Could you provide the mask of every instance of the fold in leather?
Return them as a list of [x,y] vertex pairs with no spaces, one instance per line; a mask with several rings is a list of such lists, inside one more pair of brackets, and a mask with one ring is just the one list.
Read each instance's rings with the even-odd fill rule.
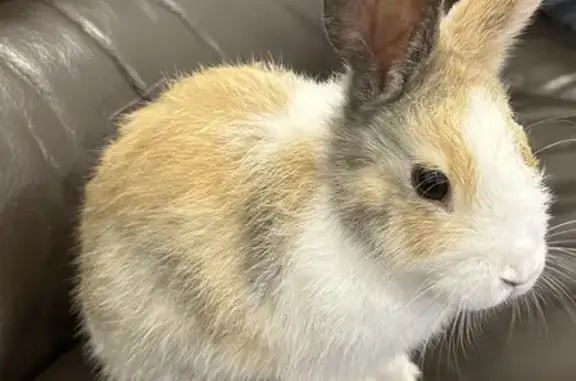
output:
[[[83,185],[103,144],[114,135],[117,116],[135,108],[158,94],[165,78],[220,62],[272,57],[300,71],[322,77],[341,66],[320,30],[320,0],[14,0],[0,4],[0,174],[0,381],[88,381],[92,376],[77,346],[72,350],[75,319],[71,318],[68,291],[73,273],[70,264],[74,254],[73,228]],[[554,224],[576,219],[576,145],[569,143],[555,145],[557,141],[576,138],[576,43],[573,37],[541,18],[515,53],[507,73],[519,120],[529,126],[531,140],[541,156],[558,199],[554,206]],[[532,307],[533,318],[513,321],[509,308],[498,313],[475,343],[477,348],[458,349],[458,357],[451,354],[453,347],[431,351],[425,361],[426,381],[573,381],[576,377],[572,343],[576,342],[576,329],[560,298],[547,292],[548,304],[539,315]],[[560,280],[565,288],[575,290],[574,282],[567,277]],[[576,240],[574,230],[561,238],[566,241]],[[542,319],[547,321],[545,334]]]

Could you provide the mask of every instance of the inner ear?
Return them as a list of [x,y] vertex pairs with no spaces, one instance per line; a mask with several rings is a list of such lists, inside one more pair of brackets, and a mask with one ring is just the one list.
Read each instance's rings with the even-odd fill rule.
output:
[[[364,34],[369,48],[372,49],[379,65],[379,70],[384,73],[389,72],[394,64],[399,62],[407,55],[410,41],[419,23],[424,16],[424,2],[427,0],[412,0],[415,6],[411,7],[401,6],[400,2],[396,2],[394,7],[389,7],[377,6],[378,1],[373,1],[371,7],[364,8],[365,16],[373,15],[367,21],[370,29]],[[390,20],[391,22],[383,24],[382,20]]]
[[327,35],[333,47],[352,70],[352,83],[350,91],[351,98],[364,103],[377,97],[391,97],[400,93],[408,80],[414,73],[418,65],[428,57],[436,42],[440,17],[443,7],[443,0],[324,0],[324,24]]

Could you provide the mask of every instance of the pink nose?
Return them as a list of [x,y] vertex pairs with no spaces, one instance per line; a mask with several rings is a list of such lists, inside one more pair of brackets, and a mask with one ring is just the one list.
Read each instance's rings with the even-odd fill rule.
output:
[[519,265],[521,266],[509,266],[503,273],[501,277],[502,282],[508,286],[513,287],[520,287],[529,283],[533,282],[538,276],[540,272],[540,269],[531,269],[526,266]]

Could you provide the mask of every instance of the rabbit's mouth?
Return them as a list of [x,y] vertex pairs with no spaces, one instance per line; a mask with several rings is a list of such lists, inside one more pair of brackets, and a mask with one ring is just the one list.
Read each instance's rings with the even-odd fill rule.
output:
[[503,283],[511,289],[510,297],[515,298],[523,295],[531,291],[540,278],[540,277],[544,270],[545,265],[541,265],[534,271],[528,275],[526,279],[520,282],[512,282],[507,279],[502,278]]
[[547,249],[544,245],[536,249],[525,252],[521,257],[513,255],[508,251],[492,251],[489,255],[483,254],[473,254],[469,252],[452,253],[436,263],[438,271],[432,263],[429,270],[436,275],[434,289],[438,291],[447,302],[460,310],[486,310],[494,308],[511,301],[528,293],[534,289],[545,269]]

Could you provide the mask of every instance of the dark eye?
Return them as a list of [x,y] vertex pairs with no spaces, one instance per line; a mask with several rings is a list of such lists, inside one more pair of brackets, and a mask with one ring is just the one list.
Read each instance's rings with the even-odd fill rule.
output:
[[439,201],[443,201],[449,193],[450,189],[449,181],[445,174],[438,170],[433,170],[417,165],[412,169],[412,185],[419,196],[430,200]]

